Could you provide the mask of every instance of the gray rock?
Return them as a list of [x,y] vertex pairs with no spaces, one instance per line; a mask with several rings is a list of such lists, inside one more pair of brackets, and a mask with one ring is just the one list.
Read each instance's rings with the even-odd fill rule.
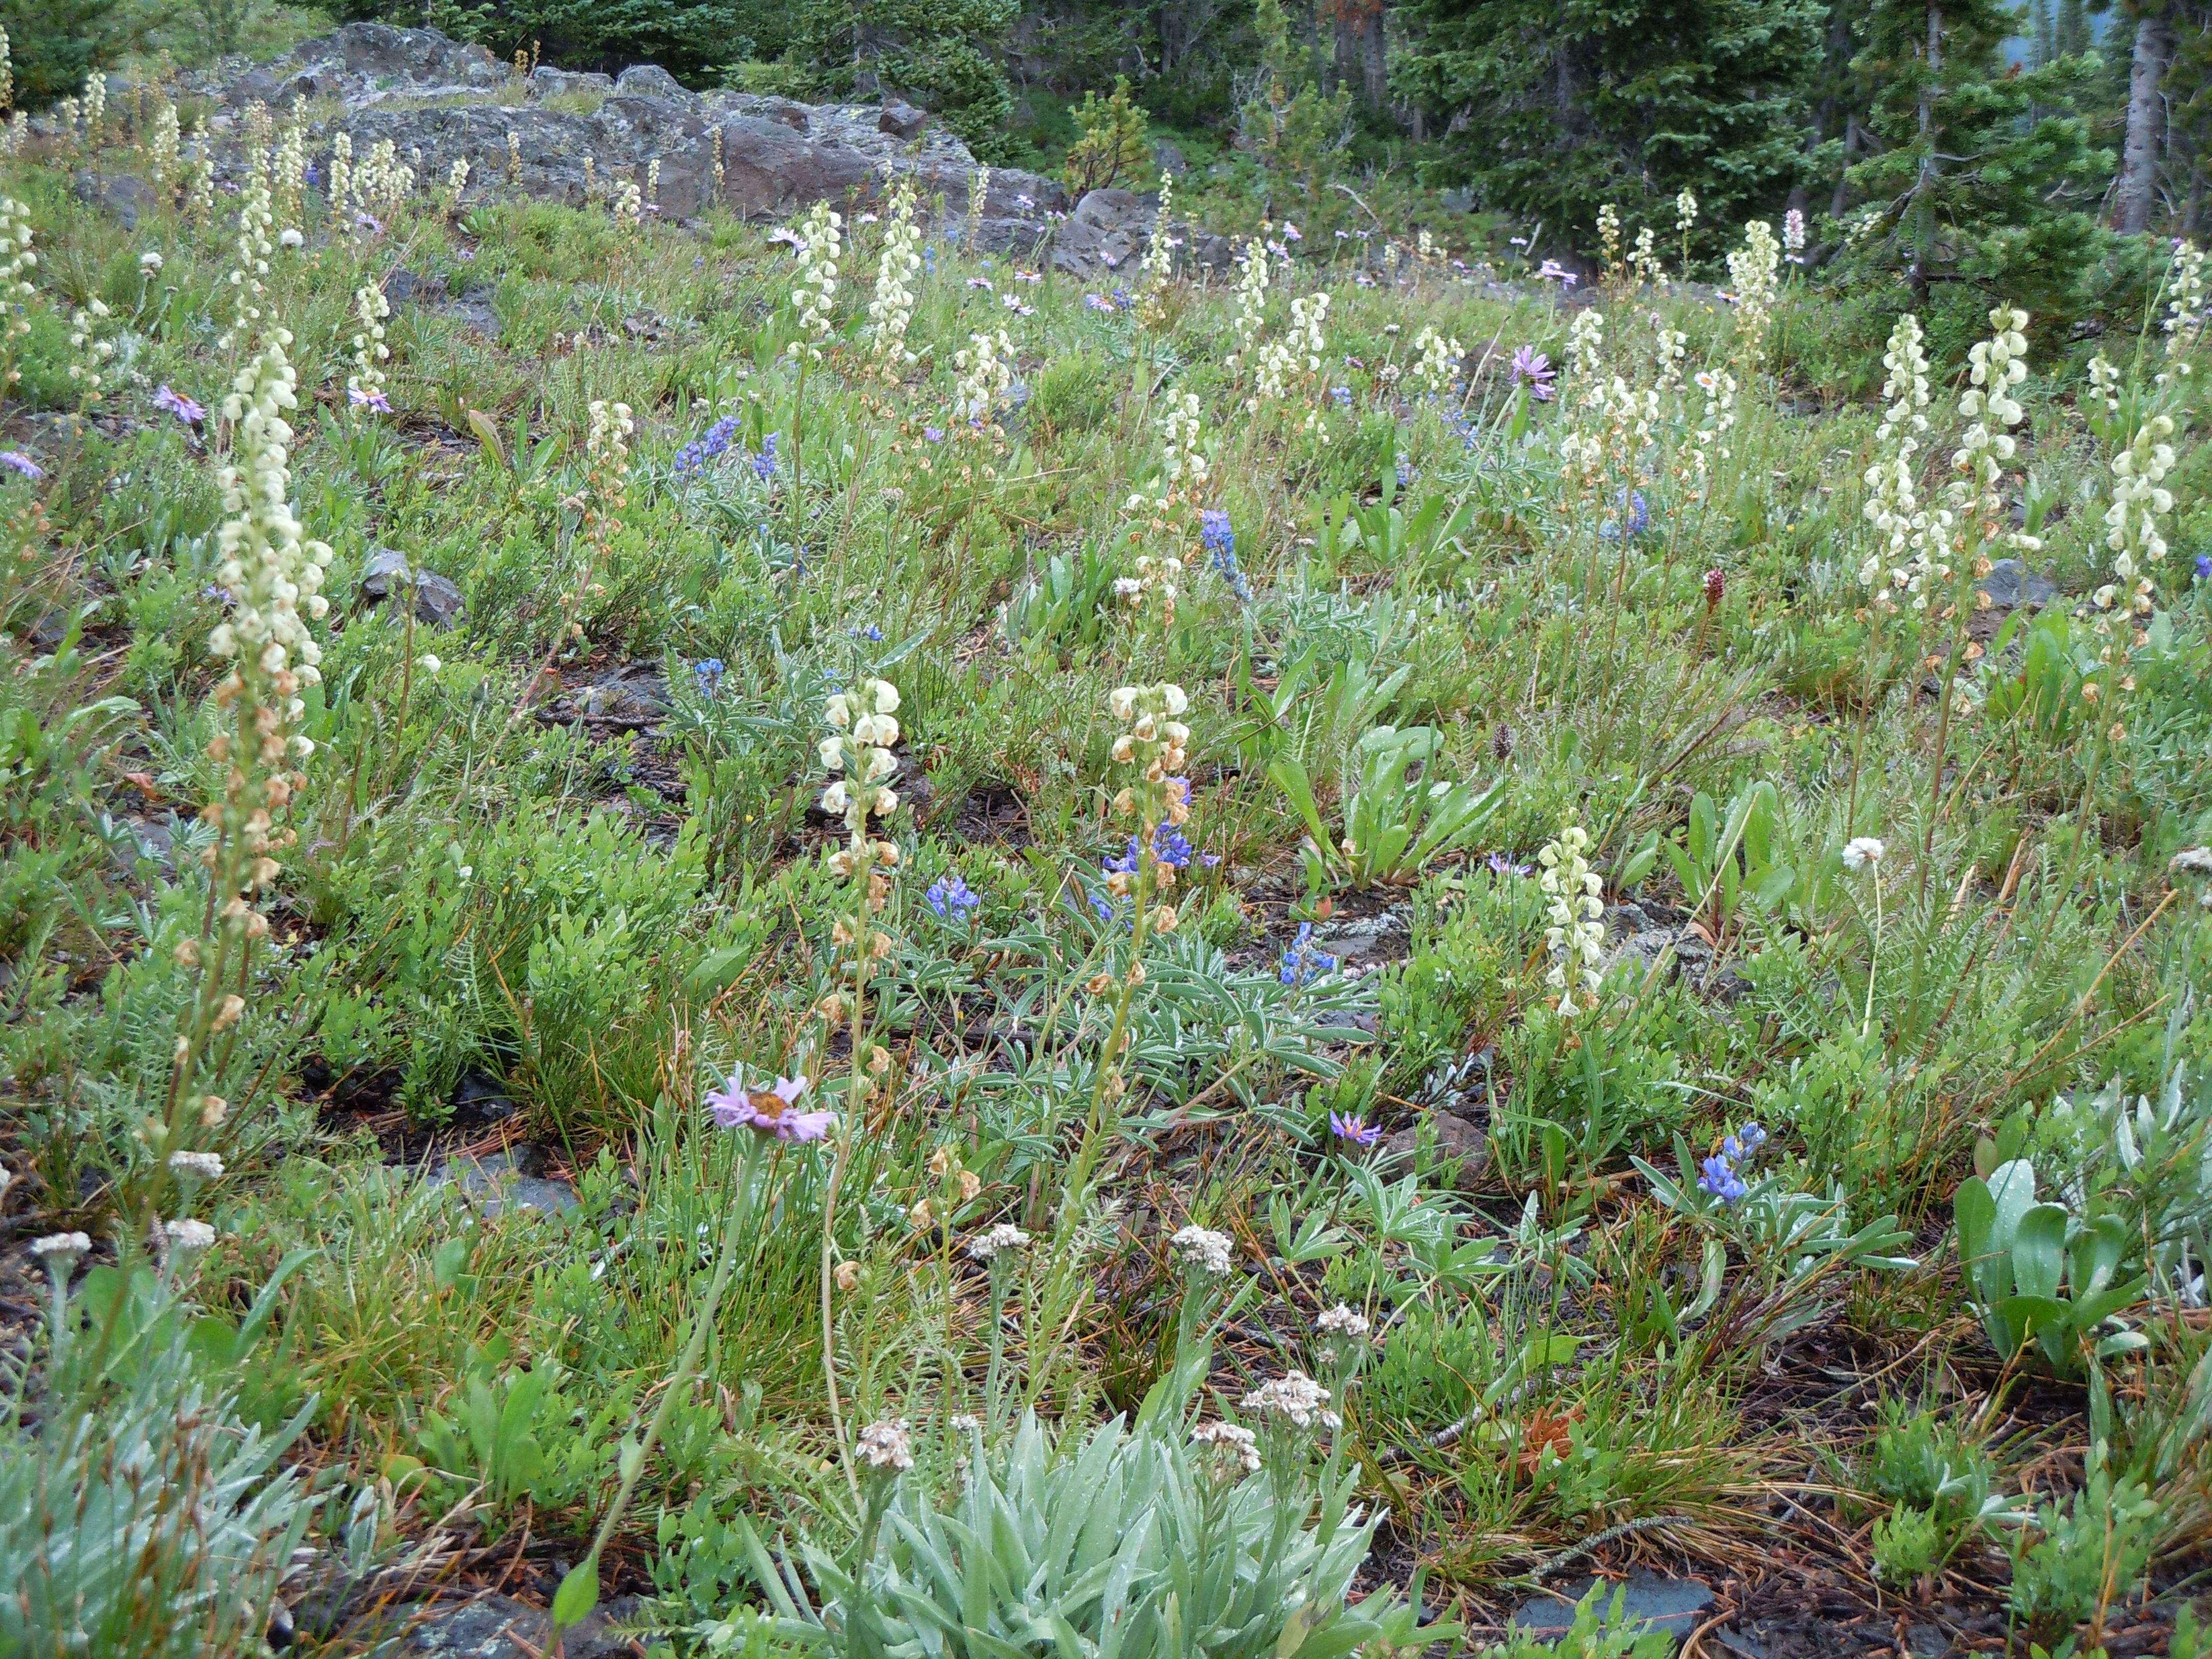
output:
[[617,84],[611,76],[601,72],[580,72],[565,70],[542,64],[532,73],[532,91],[540,97],[554,96],[574,94],[596,94],[605,96],[613,94]]
[[1162,173],[1176,177],[1183,176],[1189,172],[1188,163],[1178,147],[1168,141],[1161,140],[1155,144],[1154,150],[1156,165]]
[[579,1199],[571,1182],[524,1174],[522,1159],[515,1154],[504,1152],[480,1157],[464,1156],[447,1160],[429,1177],[433,1185],[454,1185],[489,1218],[509,1208],[544,1214],[564,1214],[578,1207]]
[[884,102],[878,118],[878,131],[903,141],[914,139],[921,136],[927,119],[926,112],[902,100],[894,99]]
[[1977,582],[1977,589],[1988,595],[1994,606],[2007,608],[2044,605],[2057,597],[2058,591],[2054,582],[2030,570],[2018,559],[2007,558],[1994,562],[1990,573]]
[[634,64],[623,70],[613,85],[617,96],[652,99],[691,107],[698,100],[668,72],[656,64]]
[[255,101],[270,104],[276,102],[283,82],[275,73],[266,68],[257,68],[250,70],[232,85],[226,94],[225,101],[234,108],[242,108]]
[[384,281],[382,286],[386,297],[394,304],[442,305],[451,298],[450,286],[444,277],[425,277],[404,268],[394,270]]
[[[550,1650],[551,1631],[547,1613],[507,1596],[488,1594],[465,1602],[420,1602],[393,1610],[390,1624],[405,1626],[375,1650],[374,1659],[410,1659],[434,1655],[442,1659],[539,1659]],[[566,1659],[624,1659],[646,1651],[642,1643],[616,1634],[611,1626],[639,1614],[635,1597],[623,1597],[596,1611],[565,1633],[562,1651]]]
[[72,194],[81,201],[115,217],[125,230],[136,230],[142,215],[152,211],[159,203],[156,191],[143,180],[131,174],[103,174],[88,171],[76,173],[72,182]]
[[[1715,1598],[1710,1588],[1698,1581],[1668,1577],[1639,1570],[1630,1574],[1624,1585],[1624,1612],[1633,1620],[1668,1632],[1680,1641],[1695,1630]],[[1601,1607],[1609,1605],[1615,1586],[1587,1577],[1560,1586],[1558,1594],[1531,1599],[1511,1614],[1510,1624],[1539,1641],[1558,1640],[1573,1624],[1577,1603],[1594,1589],[1600,1590]]]
[[[1486,1133],[1476,1125],[1451,1113],[1439,1110],[1428,1113],[1425,1121],[1435,1130],[1435,1156],[1439,1168],[1447,1161],[1457,1161],[1452,1183],[1457,1191],[1468,1194],[1479,1190],[1491,1158]],[[1419,1127],[1402,1130],[1390,1137],[1383,1147],[1388,1155],[1403,1159],[1401,1168],[1412,1167],[1419,1141]]]
[[[434,571],[412,572],[416,620],[441,629],[453,627],[465,612],[464,597],[456,584]],[[379,603],[408,586],[411,568],[407,556],[398,550],[378,545],[371,549],[359,588],[364,603]]]

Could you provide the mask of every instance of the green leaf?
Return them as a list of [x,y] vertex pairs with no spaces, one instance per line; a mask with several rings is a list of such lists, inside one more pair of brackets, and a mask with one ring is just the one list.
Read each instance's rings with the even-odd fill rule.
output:
[[596,1606],[599,1590],[598,1559],[596,1551],[565,1575],[553,1599],[550,1613],[551,1621],[556,1632],[571,1628],[588,1616]]
[[2011,1250],[2014,1282],[2021,1296],[2055,1300],[2063,1279],[2065,1261],[2064,1248],[2069,1218],[2063,1206],[2040,1203],[2027,1209],[2021,1217]]

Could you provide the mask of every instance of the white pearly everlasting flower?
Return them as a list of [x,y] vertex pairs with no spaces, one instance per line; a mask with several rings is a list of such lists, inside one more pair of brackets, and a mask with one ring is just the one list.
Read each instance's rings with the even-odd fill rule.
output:
[[1340,1425],[1337,1413],[1328,1408],[1328,1393],[1319,1382],[1294,1369],[1281,1378],[1266,1383],[1243,1396],[1242,1406],[1246,1412],[1278,1416],[1302,1431],[1322,1425],[1333,1430]]
[[216,1153],[180,1151],[169,1155],[167,1166],[171,1172],[183,1177],[206,1182],[220,1179],[226,1170],[222,1158]]
[[1030,1235],[1012,1223],[1000,1223],[968,1244],[968,1253],[974,1259],[988,1263],[1003,1252],[1022,1250],[1030,1243]]
[[1842,849],[1841,859],[1846,869],[1855,873],[1863,872],[1879,864],[1886,854],[1886,844],[1877,838],[1863,836],[1851,838]]
[[[1539,853],[1541,889],[1548,896],[1547,942],[1555,958],[1547,982],[1561,993],[1558,1011],[1563,1018],[1573,1017],[1582,1007],[1592,1006],[1603,979],[1602,882],[1583,855],[1590,843],[1587,832],[1571,823]],[[1575,998],[1578,985],[1588,1000],[1579,1006]]]
[[907,1419],[876,1422],[862,1429],[858,1438],[858,1451],[870,1468],[895,1474],[912,1469],[914,1462]]
[[1356,1339],[1366,1335],[1370,1328],[1369,1322],[1360,1312],[1340,1302],[1336,1306],[1323,1312],[1317,1320],[1317,1328],[1322,1334]]
[[1170,1241],[1172,1249],[1188,1263],[1211,1275],[1220,1276],[1230,1273],[1232,1260],[1233,1241],[1225,1234],[1188,1224],[1174,1234]]
[[191,1218],[180,1218],[163,1223],[164,1233],[173,1251],[199,1253],[213,1246],[216,1237],[215,1229],[204,1221]]
[[28,1249],[52,1273],[65,1274],[92,1249],[88,1236],[80,1231],[45,1236],[32,1242]]
[[1229,1462],[1247,1473],[1256,1472],[1262,1465],[1253,1431],[1219,1420],[1198,1425],[1193,1430],[1191,1438],[1194,1444],[1218,1448],[1228,1454]]

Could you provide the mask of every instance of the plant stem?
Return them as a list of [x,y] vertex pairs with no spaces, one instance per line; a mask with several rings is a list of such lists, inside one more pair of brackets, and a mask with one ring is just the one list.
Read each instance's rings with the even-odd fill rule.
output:
[[1862,1031],[1863,1041],[1870,1034],[1872,1006],[1875,995],[1879,953],[1881,943],[1883,918],[1881,886],[1879,876],[1879,866],[1877,863],[1873,869],[1872,882],[1875,910],[1875,926],[1874,931]]
[[[862,862],[854,872],[855,907],[853,948],[854,964],[854,1006],[850,1023],[851,1071],[836,1153],[823,1200],[819,1271],[819,1295],[825,1392],[841,1464],[856,1510],[863,1502],[844,1425],[835,1370],[834,1328],[835,1226],[836,1200],[849,1159],[854,1126],[863,1108],[866,1052],[865,1038],[869,946],[868,902],[872,862]],[[864,831],[858,844],[872,850]]]
[[1109,1085],[1118,1074],[1118,1059],[1139,979],[1157,861],[1153,843],[1158,826],[1147,823],[1140,838],[1139,880],[1135,899],[1128,971],[1125,974],[1113,1022],[1096,1073],[1085,1133],[1066,1184],[1059,1231],[1063,1240],[1071,1236],[1098,1158],[1105,1127],[1105,1113]]

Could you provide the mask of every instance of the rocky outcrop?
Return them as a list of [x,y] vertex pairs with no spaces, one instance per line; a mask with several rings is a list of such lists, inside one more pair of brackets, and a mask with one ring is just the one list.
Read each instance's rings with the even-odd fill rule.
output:
[[[470,163],[468,197],[507,191],[579,207],[622,179],[646,188],[653,162],[660,164],[651,207],[667,220],[692,218],[714,204],[752,221],[787,217],[819,200],[856,212],[878,204],[894,179],[911,182],[927,215],[978,248],[1052,262],[1085,278],[1119,271],[1141,255],[1158,204],[1125,191],[1093,191],[1077,205],[1055,180],[1013,169],[993,170],[986,200],[969,211],[977,163],[963,142],[922,111],[903,102],[814,105],[734,92],[691,93],[654,64],[630,65],[617,78],[544,67],[520,77],[481,47],[454,42],[434,30],[358,22],[303,43],[279,62],[207,79],[199,88],[225,106],[210,121],[222,173],[234,178],[245,169],[237,143],[243,109],[258,100],[281,112],[299,99],[341,109],[315,125],[316,164],[325,167],[332,135],[348,131],[356,159],[384,140],[428,183],[447,179],[455,161]],[[1231,262],[1224,240],[1187,238],[1189,262],[1224,269]],[[552,99],[572,104],[598,100],[588,112],[546,106]]]

